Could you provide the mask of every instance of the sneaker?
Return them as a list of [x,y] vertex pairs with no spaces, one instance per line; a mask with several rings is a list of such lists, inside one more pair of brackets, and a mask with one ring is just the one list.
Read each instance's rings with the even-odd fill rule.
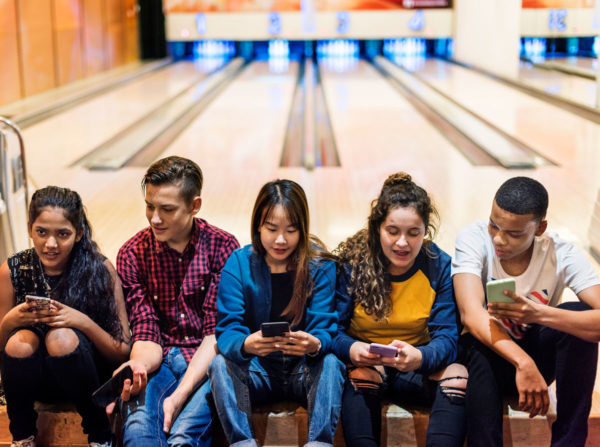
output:
[[13,440],[11,444],[11,447],[36,447],[35,437],[33,435],[25,439],[17,441]]
[[89,447],[112,447],[112,443],[111,441],[107,441],[107,442],[100,443],[96,442],[91,442],[89,443]]

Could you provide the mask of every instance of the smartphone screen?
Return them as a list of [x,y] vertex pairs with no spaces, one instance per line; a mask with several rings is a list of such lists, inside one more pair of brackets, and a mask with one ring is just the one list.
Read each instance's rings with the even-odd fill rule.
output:
[[123,384],[126,379],[133,379],[133,372],[130,366],[127,365],[107,381],[92,394],[92,401],[97,405],[104,408],[110,403],[116,400],[121,395]]

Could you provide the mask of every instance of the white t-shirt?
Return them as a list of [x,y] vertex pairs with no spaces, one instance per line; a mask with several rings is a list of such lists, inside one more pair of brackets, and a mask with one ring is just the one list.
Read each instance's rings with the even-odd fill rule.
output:
[[[592,265],[581,251],[573,244],[563,240],[553,233],[545,233],[541,236],[535,238],[532,258],[525,272],[516,277],[516,292],[536,302],[552,306],[558,306],[565,287],[569,287],[575,294],[600,283],[599,279]],[[462,229],[456,240],[455,253],[452,264],[452,275],[460,273],[471,273],[480,276],[484,290],[486,282],[493,279],[502,279],[511,277],[503,269],[495,253],[491,237],[488,232],[487,222],[477,221]],[[510,320],[503,319],[500,321],[514,338],[522,338],[528,326],[518,324]]]

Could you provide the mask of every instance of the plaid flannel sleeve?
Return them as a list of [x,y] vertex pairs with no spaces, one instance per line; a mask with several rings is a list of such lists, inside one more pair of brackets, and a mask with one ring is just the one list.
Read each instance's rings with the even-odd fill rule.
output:
[[132,342],[138,341],[152,341],[162,346],[162,341],[159,328],[158,317],[156,313],[141,279],[140,266],[133,250],[128,250],[122,248],[117,255],[117,268],[121,281],[126,299],[126,304],[130,326],[132,333]]

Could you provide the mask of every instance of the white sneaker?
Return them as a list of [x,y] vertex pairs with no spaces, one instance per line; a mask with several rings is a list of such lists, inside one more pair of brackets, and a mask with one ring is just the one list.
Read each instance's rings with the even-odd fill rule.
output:
[[93,442],[89,443],[89,447],[112,447],[112,442],[110,441],[106,441],[108,442],[101,443]]
[[33,435],[23,440],[18,440],[20,441],[13,440],[11,444],[11,447],[36,447],[35,437]]

